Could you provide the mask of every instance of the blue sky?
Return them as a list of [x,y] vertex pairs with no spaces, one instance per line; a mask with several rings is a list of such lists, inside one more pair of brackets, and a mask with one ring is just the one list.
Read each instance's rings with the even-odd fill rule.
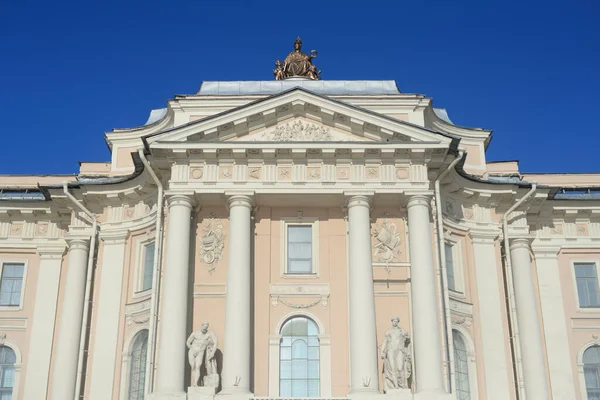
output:
[[20,1],[0,0],[0,106],[2,149],[1,174],[28,174],[77,173],[79,161],[105,161],[111,159],[102,135],[113,128],[143,125],[151,108],[161,108],[175,94],[195,93],[202,80],[271,80],[274,59],[286,57],[296,36],[301,35],[306,49],[318,49],[319,57],[315,60],[325,79],[394,79],[404,93],[421,93],[433,98],[435,107],[446,107],[455,124],[492,129],[495,135],[487,152],[488,160],[519,159],[522,172],[600,172],[597,94],[600,90],[600,4],[597,0],[500,2],[477,1],[301,2],[231,1],[209,2],[193,1],[161,2]]

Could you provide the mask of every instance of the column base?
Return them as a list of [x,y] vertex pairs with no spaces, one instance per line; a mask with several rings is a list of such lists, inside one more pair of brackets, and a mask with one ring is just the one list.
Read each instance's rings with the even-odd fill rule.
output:
[[253,398],[254,394],[247,390],[241,389],[239,390],[225,389],[215,395],[215,400],[249,400]]
[[189,387],[187,394],[187,400],[213,400],[215,396],[216,391],[216,387]]
[[413,398],[413,394],[411,390],[412,389],[390,389],[386,391],[386,398],[390,398],[390,400],[412,400]]
[[[371,388],[367,388],[363,390],[359,390],[355,389],[346,397],[351,400],[388,400],[384,397],[387,395],[381,393],[378,391]],[[393,399],[388,399],[391,400]]]
[[175,391],[170,391],[168,392],[154,392],[150,394],[149,393],[148,400],[186,400],[186,396],[187,397],[185,392]]

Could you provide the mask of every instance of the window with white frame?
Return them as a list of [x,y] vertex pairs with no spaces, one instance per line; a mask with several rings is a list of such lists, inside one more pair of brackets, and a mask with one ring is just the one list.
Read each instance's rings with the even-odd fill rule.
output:
[[596,263],[591,262],[574,263],[575,276],[578,298],[580,307],[600,307],[600,294]]
[[15,377],[15,370],[16,356],[14,351],[10,347],[4,346],[0,346],[0,400],[11,400],[13,395],[13,389]]
[[152,288],[153,280],[154,261],[155,249],[155,242],[153,241],[148,243],[143,246],[143,269],[142,274],[141,285],[140,290],[144,291]]
[[585,380],[585,384],[588,400],[600,400],[600,346],[592,346],[585,351],[583,355],[584,372]]
[[446,272],[447,280],[447,285],[449,290],[456,291],[455,269],[454,260],[454,246],[450,243],[446,242],[444,245],[445,253]]
[[296,277],[300,276],[309,277],[318,277],[318,219],[310,217],[299,217],[297,218],[283,218],[281,226],[282,249],[281,254],[281,271],[282,277]]
[[137,333],[133,341],[132,347],[129,380],[128,400],[143,400],[145,392],[146,361],[147,357],[148,330],[143,330]]
[[318,327],[314,321],[306,317],[294,317],[285,322],[281,330],[279,377],[279,396],[284,398],[297,397],[320,397],[320,348]]
[[25,265],[22,263],[7,263],[2,264],[2,272],[0,278],[0,306],[14,307],[21,305],[21,300],[23,289],[23,281]]
[[452,331],[453,337],[454,358],[456,393],[456,400],[470,400],[470,390],[469,371],[467,347],[461,333],[455,330]]

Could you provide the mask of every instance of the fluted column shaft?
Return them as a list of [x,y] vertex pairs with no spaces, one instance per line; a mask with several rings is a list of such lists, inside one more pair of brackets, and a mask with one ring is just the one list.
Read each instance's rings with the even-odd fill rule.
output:
[[72,238],[66,239],[69,247],[67,273],[61,308],[58,336],[53,369],[52,385],[50,399],[55,400],[73,399],[75,395],[75,388],[77,375],[78,359],[84,303],[89,248],[90,238]]
[[526,396],[528,400],[541,400],[549,398],[549,392],[547,383],[545,363],[543,349],[543,342],[538,315],[537,302],[533,278],[533,273],[530,256],[529,239],[523,238],[512,239],[510,245],[511,259],[519,333],[519,338],[522,356],[523,374]]
[[190,196],[178,195],[173,195],[168,200],[169,213],[166,246],[166,254],[162,292],[162,306],[160,316],[158,351],[158,368],[156,376],[156,392],[177,394],[182,393],[184,389],[186,358],[186,324],[189,295],[187,290],[190,266],[189,261],[191,218],[191,213],[193,206],[193,200]]
[[430,201],[427,196],[415,195],[410,198],[407,206],[408,212],[408,225],[411,271],[411,283],[414,347],[416,387],[417,393],[444,393],[439,319],[436,292],[435,268],[434,263],[430,221]]
[[252,197],[244,195],[233,195],[228,198],[229,210],[228,268],[227,273],[225,326],[223,358],[222,383],[223,393],[250,393],[251,334],[251,225]]
[[348,199],[349,247],[349,320],[351,383],[351,393],[361,392],[378,391],[377,344],[371,246],[370,221],[370,197],[362,195],[355,195]]

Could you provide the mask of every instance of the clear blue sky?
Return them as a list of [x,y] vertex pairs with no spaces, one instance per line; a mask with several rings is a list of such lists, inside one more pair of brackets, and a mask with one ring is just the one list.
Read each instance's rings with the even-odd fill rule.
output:
[[202,80],[271,80],[273,61],[288,54],[297,35],[301,35],[306,49],[318,49],[317,63],[324,79],[394,79],[404,93],[423,93],[434,99],[434,106],[447,108],[455,124],[492,129],[495,133],[487,154],[488,160],[519,159],[522,172],[600,172],[597,94],[600,90],[600,4],[597,0],[549,1],[406,1],[308,1],[304,2],[228,1],[135,1],[0,1],[0,130],[2,141],[0,173],[77,173],[79,161],[103,161],[111,159],[102,134],[114,128],[143,125],[151,108],[161,108],[175,94],[195,93]]

